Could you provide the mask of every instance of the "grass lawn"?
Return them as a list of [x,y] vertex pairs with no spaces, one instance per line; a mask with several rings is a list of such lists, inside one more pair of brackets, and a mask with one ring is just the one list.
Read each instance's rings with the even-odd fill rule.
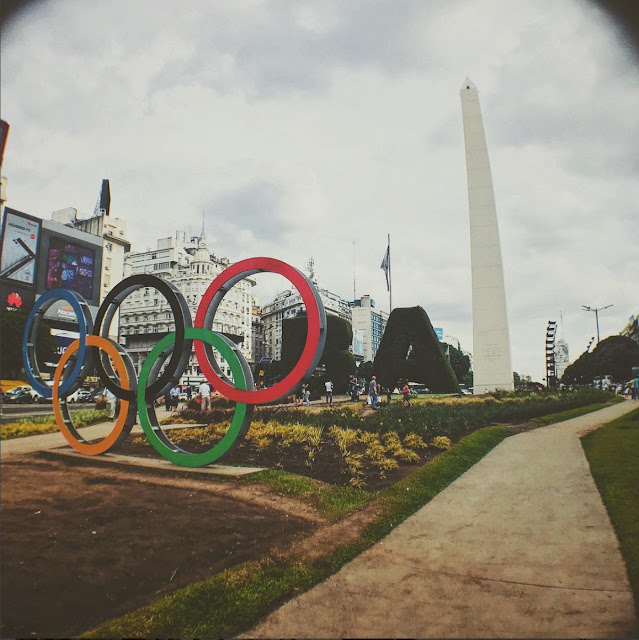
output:
[[[22,437],[51,433],[58,431],[58,427],[52,414],[48,414],[41,416],[34,416],[18,420],[13,422],[3,423],[0,427],[0,439],[5,440]],[[107,410],[85,409],[75,411],[71,411],[70,416],[76,428],[82,428],[91,424],[102,421],[107,419],[108,414]]]
[[546,425],[564,421],[602,409],[606,407],[623,401],[623,397],[619,396],[616,396],[607,402],[596,403],[587,405],[548,415],[532,419],[535,422]]
[[[187,587],[136,611],[106,623],[86,634],[90,637],[224,637],[236,635],[251,628],[268,613],[284,602],[337,572],[342,566],[389,533],[392,529],[428,502],[513,432],[506,427],[497,426],[481,429],[464,438],[449,450],[398,483],[371,496],[371,507],[376,509],[375,515],[356,542],[328,548],[318,559],[297,558],[291,559],[266,558],[261,561],[245,563]],[[292,479],[278,472],[268,472],[267,483],[276,483],[290,494],[305,495],[319,491],[317,484],[307,480]],[[363,499],[360,493],[344,487],[349,493],[339,492],[326,502],[337,502],[337,511],[360,506]]]
[[639,409],[612,422],[582,438],[582,444],[591,467],[591,471],[616,532],[634,593],[636,609],[639,613]]

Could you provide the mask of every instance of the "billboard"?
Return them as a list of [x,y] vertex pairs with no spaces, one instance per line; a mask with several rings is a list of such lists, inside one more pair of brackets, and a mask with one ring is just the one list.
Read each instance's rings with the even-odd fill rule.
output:
[[359,329],[353,328],[353,340],[352,345],[353,355],[363,357],[364,355],[364,334],[363,330]]
[[42,236],[40,244],[40,256],[36,286],[36,294],[42,294],[54,288],[62,288],[79,293],[93,308],[99,304],[103,245],[103,238],[53,221],[43,220],[42,225]]
[[67,289],[78,293],[88,300],[92,298],[95,272],[95,265],[96,251],[66,238],[51,236],[47,256],[46,290],[57,288]]
[[27,311],[31,309],[35,300],[35,290],[31,289],[13,286],[0,282],[0,312],[11,311],[17,311],[21,309]]
[[10,208],[6,208],[2,226],[2,245],[0,249],[0,279],[9,284],[19,283],[24,286],[31,287],[35,286],[38,248],[41,230],[41,221],[38,219]]

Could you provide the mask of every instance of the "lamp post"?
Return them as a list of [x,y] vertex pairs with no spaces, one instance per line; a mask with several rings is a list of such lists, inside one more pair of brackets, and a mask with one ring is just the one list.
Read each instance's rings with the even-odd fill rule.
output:
[[597,341],[597,345],[600,340],[599,328],[598,315],[599,311],[607,309],[615,305],[611,304],[604,307],[598,308],[591,308],[590,306],[582,305],[582,310],[593,312],[595,313],[596,323]]

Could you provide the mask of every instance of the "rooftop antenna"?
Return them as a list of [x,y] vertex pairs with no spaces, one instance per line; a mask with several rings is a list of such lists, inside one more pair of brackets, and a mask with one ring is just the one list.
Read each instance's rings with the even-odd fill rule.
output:
[[357,300],[356,295],[356,264],[355,243],[355,238],[353,238],[353,301]]
[[312,282],[316,284],[316,280],[314,268],[315,264],[313,257],[311,257],[306,266],[306,270],[307,270],[309,274],[309,278]]

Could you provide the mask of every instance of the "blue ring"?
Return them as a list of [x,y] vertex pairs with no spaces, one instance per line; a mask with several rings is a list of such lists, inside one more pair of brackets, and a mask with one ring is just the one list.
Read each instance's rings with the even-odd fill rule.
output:
[[72,306],[79,326],[80,342],[77,359],[71,373],[61,385],[59,391],[59,395],[64,395],[70,388],[79,374],[84,363],[86,348],[87,324],[77,294],[65,289],[57,288],[48,291],[41,295],[31,310],[26,322],[23,337],[23,346],[22,350],[26,376],[34,390],[47,399],[52,397],[52,388],[45,384],[41,380],[37,380],[32,370],[28,352],[29,336],[33,321],[39,309],[46,303],[45,312],[55,300],[64,299]]

